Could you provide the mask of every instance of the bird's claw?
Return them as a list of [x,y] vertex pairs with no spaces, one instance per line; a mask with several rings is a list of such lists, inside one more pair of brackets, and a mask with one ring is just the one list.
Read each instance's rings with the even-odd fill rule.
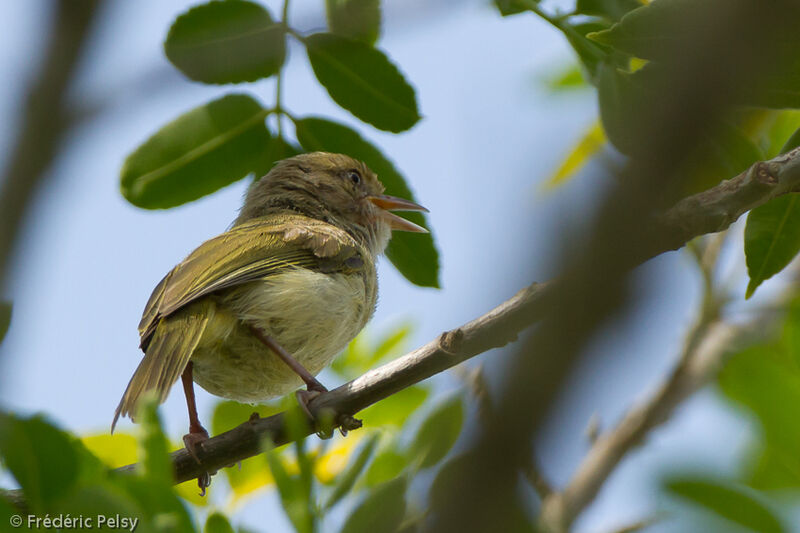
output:
[[[209,439],[208,432],[202,427],[198,429],[191,429],[189,433],[183,436],[183,440],[185,447],[189,453],[200,466],[202,464],[197,452],[198,447],[202,450],[202,443]],[[200,496],[205,496],[206,492],[206,488],[210,486],[211,480],[211,475],[207,472],[205,472],[197,478],[198,486],[201,489]]]
[[343,438],[347,436],[348,431],[360,428],[363,426],[362,421],[348,414],[343,414],[338,417],[339,430]]
[[[323,392],[327,392],[326,388],[320,384],[321,390],[309,386],[309,390],[298,390],[295,394],[299,404],[309,419],[313,421],[315,426],[319,427],[318,421],[309,408],[308,403]],[[342,436],[346,436],[349,431],[362,427],[362,421],[347,414],[341,414],[337,419],[337,425]],[[333,436],[333,431],[320,428],[316,432],[317,436],[323,440],[327,440]]]

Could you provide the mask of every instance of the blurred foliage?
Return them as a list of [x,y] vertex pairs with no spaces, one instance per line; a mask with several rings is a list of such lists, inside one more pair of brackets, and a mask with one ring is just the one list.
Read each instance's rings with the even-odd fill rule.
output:
[[800,444],[800,424],[795,407],[800,404],[800,301],[794,296],[777,335],[770,335],[767,340],[732,354],[718,376],[718,388],[727,400],[754,419],[756,429],[733,477],[722,478],[714,474],[693,472],[667,475],[663,481],[666,492],[706,510],[708,514],[728,523],[732,522],[753,531],[764,532],[790,531],[786,524],[790,522],[781,515],[790,513],[791,507],[797,505],[800,486],[800,461],[796,452]]
[[1,344],[10,326],[12,314],[12,306],[11,302],[0,301],[0,342]]
[[380,33],[381,17],[380,0],[326,0],[326,9],[329,29],[334,33],[373,45],[377,40]]
[[[800,205],[796,205],[797,195],[784,195],[754,209],[748,214],[745,232],[745,250],[747,267],[750,278],[745,297],[750,297],[758,286],[765,280],[784,269],[800,251]],[[779,153],[784,153],[800,145],[800,128],[788,140]]]
[[575,89],[586,89],[590,87],[587,83],[584,77],[579,65],[576,64],[566,65],[566,68],[562,67],[556,71],[545,76],[543,80],[545,87],[554,92],[562,92]]
[[794,301],[778,339],[752,347],[733,356],[721,373],[719,380],[720,387],[725,396],[749,412],[754,418],[760,430],[745,462],[743,477],[746,482],[759,489],[800,489],[800,458],[796,452],[800,443],[800,422],[793,407],[800,404],[800,385],[800,303]]
[[[415,91],[389,57],[374,45],[380,33],[380,0],[329,0],[325,2],[330,32],[316,32],[304,37],[285,20],[276,20],[265,6],[245,0],[222,1],[213,0],[191,8],[174,21],[163,44],[167,59],[190,79],[209,84],[225,84],[251,82],[271,77],[276,79],[275,104],[269,107],[248,94],[228,94],[188,111],[161,128],[126,158],[120,175],[123,196],[134,205],[147,209],[168,208],[188,203],[251,175],[257,179],[268,172],[274,162],[300,152],[281,126],[285,118],[295,122],[298,141],[306,151],[321,150],[344,153],[365,161],[379,176],[390,193],[413,200],[413,195],[403,176],[378,149],[345,126],[319,119],[298,120],[281,103],[282,70],[286,63],[286,36],[291,36],[304,46],[315,76],[336,103],[361,120],[381,130],[397,133],[411,129],[420,119]],[[439,259],[432,235],[395,235],[386,256],[410,282],[423,286],[439,287]],[[265,122],[269,115],[276,115],[277,131],[272,133]],[[425,227],[425,215],[414,212],[407,217]],[[288,14],[288,0],[284,2],[283,14]]]
[[145,532],[158,531],[190,532],[196,529],[185,505],[176,494],[169,479],[163,475],[163,467],[168,464],[157,417],[149,415],[149,430],[143,434],[140,444],[149,472],[121,475],[111,471],[79,440],[62,431],[42,417],[23,417],[2,413],[0,417],[0,455],[5,466],[23,490],[26,504],[32,512],[41,517],[71,514],[77,516],[116,515],[139,520],[137,530]]
[[[684,56],[687,39],[695,38],[708,20],[725,6],[720,1],[666,0],[643,2],[636,0],[576,0],[574,10],[550,14],[540,2],[532,0],[495,0],[495,4],[503,17],[531,11],[560,31],[572,47],[582,67],[585,81],[597,87],[600,118],[605,137],[620,152],[631,156],[656,125],[651,123],[653,103],[659,101],[670,81],[670,65]],[[737,107],[713,124],[708,124],[686,167],[684,196],[705,190],[744,171],[757,161],[775,156],[780,145],[786,150],[800,144],[800,114],[792,108],[800,108],[800,64],[797,53],[800,48],[800,33],[789,32],[770,43],[760,43],[759,56],[764,72],[751,84],[731,91]],[[748,298],[762,282],[782,270],[800,251],[800,234],[794,196],[782,196],[753,211],[747,221],[745,252],[751,281],[747,291]],[[545,186],[562,184],[602,148],[603,138],[596,130],[584,134]],[[555,91],[578,85],[574,71],[568,71],[550,85]],[[800,8],[793,6],[786,16],[800,15]],[[756,6],[743,1],[735,6]]]
[[[380,177],[390,194],[415,198],[403,175],[381,151],[351,126],[286,110],[281,99],[288,37],[303,46],[317,80],[336,104],[361,121],[385,132],[399,133],[413,128],[421,118],[415,89],[385,51],[375,45],[381,34],[380,0],[325,0],[328,28],[303,36],[283,16],[275,18],[264,5],[245,0],[203,2],[177,17],[165,38],[164,51],[171,63],[191,80],[209,84],[243,83],[272,78],[276,87],[273,104],[265,104],[250,93],[227,93],[182,114],[160,128],[126,158],[119,180],[123,196],[132,204],[149,209],[169,208],[191,202],[248,176],[260,177],[278,160],[304,151],[321,150],[346,153],[366,162]],[[264,454],[222,471],[230,489],[229,510],[261,491],[275,490],[290,522],[298,532],[319,532],[332,512],[344,517],[342,532],[413,530],[423,511],[412,487],[421,471],[433,469],[430,499],[454,497],[447,482],[457,470],[469,467],[471,456],[452,453],[464,425],[465,405],[460,393],[436,400],[427,385],[414,385],[363,411],[364,429],[325,441],[301,438],[304,420],[292,400],[257,406],[220,401],[212,415],[212,434],[236,427],[255,413],[262,417],[287,411],[292,444],[275,449],[266,442]],[[597,90],[600,122],[585,132],[546,185],[556,186],[568,180],[608,145],[625,155],[635,155],[637,144],[657,126],[645,120],[666,86],[665,67],[712,3],[689,0],[575,0],[573,10],[550,13],[550,3],[533,0],[494,0],[501,16],[533,14],[555,27],[573,48],[577,65],[566,68],[548,84],[553,91],[586,86]],[[166,440],[153,403],[143,413],[140,436],[121,435],[75,438],[43,418],[0,413],[0,455],[5,469],[21,487],[30,510],[38,514],[116,514],[140,519],[137,531],[200,532],[195,506],[207,505],[192,481],[172,488],[168,450],[176,446]],[[734,354],[719,376],[719,390],[739,408],[751,414],[759,430],[735,480],[695,474],[668,477],[663,484],[669,493],[731,523],[758,531],[784,531],[786,502],[773,491],[800,488],[800,422],[793,407],[800,403],[800,307],[794,306],[778,339]],[[755,162],[800,145],[800,103],[800,33],[772,51],[776,71],[737,93],[739,107],[708,127],[688,168],[688,194],[738,174]],[[750,278],[748,297],[766,279],[785,268],[800,250],[800,224],[793,196],[785,196],[754,210],[748,218],[744,244]],[[402,324],[374,340],[366,332],[356,338],[331,367],[342,379],[350,379],[398,354],[405,346],[411,327]],[[412,284],[439,286],[439,258],[432,236],[395,235],[386,255]],[[241,532],[222,511],[209,512],[201,529],[209,533]],[[518,531],[535,530],[521,501],[518,514],[508,518]],[[0,303],[0,341],[8,329],[11,304]],[[135,473],[122,475],[110,469],[137,461],[141,467]],[[6,524],[14,510],[0,497],[0,523]],[[425,215],[413,212],[408,218],[425,227]],[[294,125],[294,137],[285,130],[285,122]]]
[[571,150],[555,172],[544,184],[546,189],[550,189],[561,185],[574,176],[597,154],[603,149],[607,140],[603,129],[599,122],[596,122],[586,130],[576,144]]
[[780,533],[786,531],[780,521],[768,507],[759,501],[758,497],[747,490],[733,484],[702,478],[685,477],[669,479],[665,483],[666,489],[671,493],[702,507],[723,518],[757,532],[770,533]]

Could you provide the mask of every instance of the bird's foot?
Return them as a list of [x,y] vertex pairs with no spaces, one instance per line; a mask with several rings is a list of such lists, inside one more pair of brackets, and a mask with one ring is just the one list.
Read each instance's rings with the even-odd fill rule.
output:
[[[308,383],[308,390],[298,390],[295,394],[299,404],[309,419],[313,421],[314,425],[317,429],[316,433],[319,438],[324,439],[330,439],[333,435],[332,429],[325,429],[325,426],[330,426],[330,424],[320,424],[308,406],[309,402],[324,392],[329,392],[318,380],[312,390],[312,384]],[[344,414],[338,416],[336,421],[340,432],[342,436],[346,436],[348,431],[362,427],[362,421],[351,416],[351,415]]]
[[356,418],[348,414],[343,414],[338,417],[338,424],[339,430],[342,436],[347,436],[348,431],[357,429],[362,427],[362,420]]
[[[195,460],[198,464],[202,464],[197,452],[198,449],[202,450],[202,444],[209,439],[209,434],[202,426],[190,428],[190,433],[183,436],[183,442],[188,452]],[[201,491],[199,496],[205,496],[206,488],[210,486],[211,480],[211,475],[207,472],[205,472],[197,478],[198,486]]]

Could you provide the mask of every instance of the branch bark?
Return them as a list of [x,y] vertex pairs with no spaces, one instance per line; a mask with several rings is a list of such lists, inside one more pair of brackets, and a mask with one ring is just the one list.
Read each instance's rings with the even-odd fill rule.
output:
[[57,152],[64,134],[69,125],[66,95],[88,37],[101,0],[60,0],[52,14],[52,25],[46,33],[50,35],[49,43],[37,76],[29,86],[24,107],[23,121],[8,163],[3,173],[3,180],[0,184],[0,288],[2,288],[10,257],[19,226],[37,188]]
[[[443,333],[435,340],[334,390],[314,398],[308,406],[316,417],[326,411],[336,417],[347,414],[351,415],[395,393],[490,349],[503,346],[514,340],[521,331],[543,316],[551,304],[559,282],[555,280],[526,288],[487,313],[464,325]],[[757,163],[741,174],[711,189],[684,199],[656,219],[655,233],[659,236],[647,257],[678,248],[693,238],[706,233],[724,230],[746,212],[782,194],[800,190],[800,147],[771,160]],[[268,418],[245,422],[239,426],[204,442],[198,453],[202,466],[183,449],[172,453],[176,484],[197,477],[206,471],[212,472],[262,452],[261,444],[265,436],[278,445],[287,442],[283,413]],[[127,472],[135,469],[135,464],[122,467],[118,471]],[[580,493],[590,494],[591,490],[582,489]],[[673,396],[678,401],[686,396]]]

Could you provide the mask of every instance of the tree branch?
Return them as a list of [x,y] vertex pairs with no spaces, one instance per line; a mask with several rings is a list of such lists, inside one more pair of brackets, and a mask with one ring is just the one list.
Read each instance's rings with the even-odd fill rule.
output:
[[709,238],[704,248],[697,247],[693,251],[704,280],[704,294],[699,317],[688,333],[675,367],[646,400],[632,407],[614,429],[602,434],[592,442],[592,446],[564,490],[552,493],[543,503],[540,523],[546,531],[567,531],[570,525],[593,500],[610,474],[628,453],[642,442],[653,429],[668,421],[678,406],[715,376],[729,354],[767,338],[774,332],[777,319],[785,309],[787,298],[782,297],[776,306],[759,312],[749,323],[732,324],[721,321],[722,307],[728,296],[714,288],[713,275],[724,234]]
[[543,504],[541,521],[547,531],[565,531],[586,506],[592,501],[607,478],[627,453],[640,444],[651,430],[666,422],[682,402],[707,383],[717,372],[727,355],[747,342],[751,343],[761,339],[774,321],[762,318],[744,325],[736,325],[715,321],[703,327],[702,339],[697,343],[687,342],[690,351],[684,352],[679,362],[667,378],[661,383],[647,400],[631,408],[615,428],[599,436],[564,490],[551,495]]
[[58,150],[64,133],[69,126],[66,96],[87,39],[101,0],[60,0],[52,13],[52,27],[41,33],[50,35],[47,49],[37,76],[29,86],[24,107],[24,117],[0,185],[0,290],[3,285],[10,257],[19,226],[37,188]]
[[[516,339],[518,333],[537,320],[547,311],[558,282],[553,281],[543,284],[534,284],[487,313],[460,327],[441,334],[437,339],[338,388],[315,398],[308,404],[312,413],[320,416],[324,410],[333,414],[335,419],[344,414],[353,414],[395,393],[490,349],[503,346]],[[656,233],[662,237],[648,255],[656,255],[679,247],[693,238],[706,233],[724,230],[745,212],[777,196],[800,189],[800,148],[768,161],[756,163],[746,172],[713,188],[685,199],[657,218]],[[172,453],[176,482],[182,482],[197,477],[205,471],[214,471],[260,453],[262,440],[267,436],[276,444],[287,443],[283,413],[267,418],[248,422],[204,442],[198,453],[202,467],[183,449]],[[680,394],[674,391],[667,395],[673,401],[685,398],[688,377],[671,386],[680,388]],[[591,475],[578,495],[592,493]],[[596,446],[610,446],[607,438],[601,437]],[[136,465],[128,465],[117,470],[124,472],[132,471]],[[691,372],[699,371],[691,366]]]
[[[345,414],[353,414],[399,391],[492,348],[500,347],[516,339],[516,334],[535,320],[547,291],[545,285],[535,284],[520,291],[513,297],[482,316],[455,329],[441,334],[436,339],[417,349],[310,401],[309,410],[317,419],[333,414],[333,421]],[[202,467],[184,448],[172,453],[176,484],[194,478],[206,471],[212,472],[236,462],[261,453],[263,439],[268,436],[275,445],[285,444],[288,438],[284,424],[284,413],[265,418],[248,421],[203,443],[197,451]],[[132,471],[136,465],[128,465],[117,470],[123,472]]]

